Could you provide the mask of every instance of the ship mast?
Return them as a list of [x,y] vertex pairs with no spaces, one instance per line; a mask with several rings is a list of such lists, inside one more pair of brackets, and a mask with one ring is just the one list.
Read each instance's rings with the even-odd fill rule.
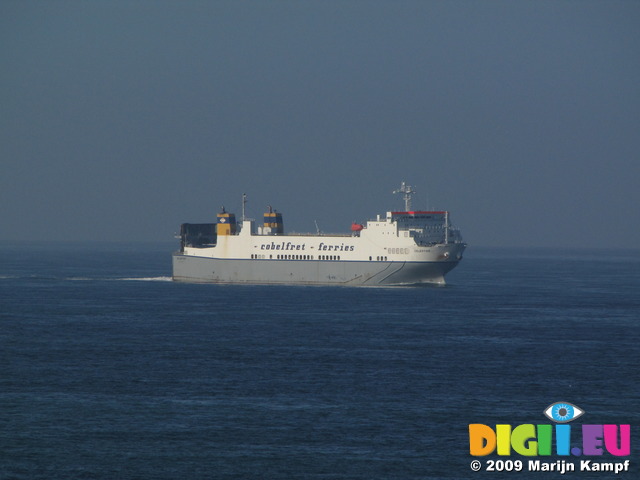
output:
[[393,194],[402,193],[404,198],[405,206],[405,211],[412,211],[411,201],[411,197],[416,191],[412,187],[403,182],[402,181],[400,189],[392,191]]
[[246,193],[243,193],[242,198],[242,221],[243,223],[246,219],[245,213],[245,209],[247,201],[247,197]]

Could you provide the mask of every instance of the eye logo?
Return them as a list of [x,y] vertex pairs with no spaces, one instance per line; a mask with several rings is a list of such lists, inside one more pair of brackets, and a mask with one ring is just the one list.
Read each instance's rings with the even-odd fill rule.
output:
[[585,413],[582,409],[568,402],[556,402],[547,407],[543,413],[551,420],[558,423],[567,423],[576,419]]

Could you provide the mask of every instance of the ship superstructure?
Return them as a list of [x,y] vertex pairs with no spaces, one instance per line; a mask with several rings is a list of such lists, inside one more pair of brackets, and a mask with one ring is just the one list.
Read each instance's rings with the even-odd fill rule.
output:
[[[382,285],[407,285],[425,283],[444,284],[444,275],[458,264],[466,246],[458,230],[451,225],[449,211],[391,211],[363,224],[352,224],[351,233],[330,235],[314,234],[285,234],[282,214],[269,207],[260,226],[243,215],[238,223],[234,214],[222,209],[215,224],[182,224],[180,236],[181,242],[180,251],[173,254],[173,278],[177,281],[211,283],[282,284],[377,286]],[[403,183],[400,193],[405,193],[405,206],[409,207],[413,190]]]

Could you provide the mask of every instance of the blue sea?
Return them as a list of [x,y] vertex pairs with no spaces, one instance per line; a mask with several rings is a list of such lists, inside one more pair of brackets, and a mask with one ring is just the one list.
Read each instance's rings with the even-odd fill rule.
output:
[[[0,479],[321,479],[640,478],[640,251],[604,250],[486,249],[470,247],[444,287],[376,288],[194,285],[171,282],[171,244],[3,244],[0,253]],[[631,424],[631,455],[588,457],[595,462],[631,462],[628,473],[583,472],[551,473],[527,471],[528,458],[520,455],[472,457],[469,451],[469,424],[551,424],[542,411],[556,401],[570,402],[586,412],[570,426],[579,445],[581,424]],[[487,472],[490,461],[524,461],[522,472]],[[562,459],[577,465],[586,457],[553,456],[534,458],[551,463]],[[482,460],[480,473],[469,468],[473,459]]]

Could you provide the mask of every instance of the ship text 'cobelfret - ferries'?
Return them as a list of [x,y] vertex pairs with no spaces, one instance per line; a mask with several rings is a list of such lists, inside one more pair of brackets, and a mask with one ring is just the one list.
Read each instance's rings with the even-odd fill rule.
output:
[[[368,221],[363,225],[353,223],[350,234],[325,235],[321,234],[285,234],[282,214],[269,208],[259,227],[254,220],[245,219],[244,212],[240,221],[236,221],[235,215],[224,210],[218,214],[217,223],[199,224],[182,224],[180,233],[181,249],[173,254],[173,279],[177,281],[208,283],[282,284],[367,286],[410,285],[426,283],[444,284],[444,275],[458,264],[466,247],[458,230],[452,227],[448,211],[415,211],[411,209],[411,196],[415,191],[403,182],[401,188],[393,193],[404,193],[405,211],[387,212],[386,217]],[[243,195],[243,213],[246,199]]]

